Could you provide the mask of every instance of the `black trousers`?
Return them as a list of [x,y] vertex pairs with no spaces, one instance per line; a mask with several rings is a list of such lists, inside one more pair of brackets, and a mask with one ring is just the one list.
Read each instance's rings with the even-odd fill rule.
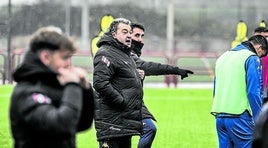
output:
[[99,141],[99,148],[131,148],[131,136],[125,136],[123,137],[111,138]]

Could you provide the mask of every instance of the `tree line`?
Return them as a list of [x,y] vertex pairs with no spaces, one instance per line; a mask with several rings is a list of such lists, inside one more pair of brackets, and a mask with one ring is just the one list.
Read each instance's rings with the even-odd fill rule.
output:
[[[22,36],[29,35],[38,28],[42,26],[53,25],[60,27],[64,30],[65,28],[65,21],[66,9],[65,4],[58,1],[52,2],[42,1],[31,5],[23,5],[12,7],[12,36]],[[95,5],[90,6],[89,13],[90,14],[89,19],[90,38],[91,38],[98,34],[100,30],[100,20],[103,15],[109,14],[115,17],[124,17],[131,20],[143,23],[146,27],[146,33],[149,35],[153,35],[162,37],[166,37],[166,14],[156,9],[145,9],[141,8],[134,4],[125,4],[121,5]],[[216,21],[208,18],[201,18],[202,13],[197,13],[190,17],[179,13],[175,13],[175,17],[174,34],[183,36],[186,35],[194,36],[197,35],[201,36],[204,35],[204,32],[213,36],[220,36],[223,34],[220,30],[217,32],[213,31],[214,26],[218,26],[221,24]],[[70,11],[70,35],[75,36],[80,36],[81,32],[81,6],[71,6]],[[8,19],[7,8],[6,6],[2,6],[0,16],[0,23],[5,23]],[[4,34],[5,30],[2,24],[0,27],[0,31]]]

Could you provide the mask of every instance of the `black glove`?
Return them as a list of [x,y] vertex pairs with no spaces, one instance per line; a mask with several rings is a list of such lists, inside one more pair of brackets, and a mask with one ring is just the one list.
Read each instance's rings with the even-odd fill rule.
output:
[[182,80],[187,77],[188,77],[188,74],[194,74],[194,72],[190,70],[187,70],[178,68],[177,71],[179,76],[180,74],[181,76],[181,80]]

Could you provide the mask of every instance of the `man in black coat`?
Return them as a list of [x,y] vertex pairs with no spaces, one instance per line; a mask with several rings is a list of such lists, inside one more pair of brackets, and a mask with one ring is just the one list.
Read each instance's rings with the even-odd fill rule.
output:
[[30,42],[30,46],[21,65],[17,68],[13,74],[14,79],[17,83],[14,89],[11,97],[10,112],[10,124],[15,148],[76,148],[76,133],[90,128],[93,121],[94,101],[93,96],[93,89],[86,79],[87,73],[82,69],[70,66],[70,59],[76,50],[72,41],[66,36],[56,27],[50,26],[41,28],[33,34],[33,36]]
[[94,58],[93,85],[97,93],[97,96],[95,100],[96,107],[94,121],[100,148],[131,148],[131,137],[134,135],[140,135],[142,129],[141,112],[143,93],[142,84],[135,63],[131,57],[130,53],[131,41],[131,22],[123,18],[116,18],[111,24],[106,33],[101,38],[97,44],[99,48]]
[[[164,75],[171,74],[180,75],[182,80],[183,79],[189,76],[187,75],[189,74],[193,74],[193,72],[189,70],[181,69],[179,67],[170,65],[152,62],[148,62],[141,59],[140,57],[142,53],[143,41],[144,34],[145,30],[144,26],[138,23],[133,23],[131,24],[132,32],[132,54],[131,54],[136,63],[141,75],[141,77],[145,76],[156,75]],[[150,113],[148,109],[143,102],[142,107],[142,113],[143,131],[138,144],[138,148],[150,148],[153,142],[157,129],[155,125],[154,124],[153,120],[156,121],[155,117]]]
[[257,121],[256,119],[255,125],[253,129],[253,133],[252,148],[267,148],[268,146],[268,140],[267,142],[268,134],[268,103],[265,103],[262,108],[262,110],[258,116]]

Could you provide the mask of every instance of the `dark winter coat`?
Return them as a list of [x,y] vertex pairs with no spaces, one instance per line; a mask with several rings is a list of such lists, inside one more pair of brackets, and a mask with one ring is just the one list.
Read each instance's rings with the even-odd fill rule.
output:
[[37,56],[31,52],[27,52],[25,59],[21,66],[13,73],[14,79],[17,83],[12,94],[10,109],[10,119],[12,134],[14,141],[14,148],[75,148],[75,134],[79,131],[89,129],[93,121],[94,102],[93,95],[93,89],[87,90],[83,90],[78,84],[70,83],[63,86],[60,85],[57,79],[57,74],[44,65]]
[[256,121],[255,124],[253,132],[252,148],[267,148],[268,146],[268,140],[267,142],[268,136],[268,103],[265,103],[262,108],[262,110],[258,116]]
[[[131,53],[131,55],[134,60],[135,61],[138,68],[144,70],[145,74],[145,76],[156,75],[163,75],[172,74],[176,74],[180,73],[178,71],[179,68],[177,66],[173,66],[165,64],[158,63],[152,62],[148,62],[143,60],[139,57],[138,56],[134,49]],[[142,119],[150,118],[156,121],[155,117],[150,113],[148,109],[143,102],[142,111]]]
[[97,93],[97,96],[95,100],[96,107],[95,114],[95,126],[97,133],[97,139],[100,140],[118,137],[126,136],[139,135],[142,129],[141,114],[141,108],[142,104],[143,92],[141,81],[137,72],[135,63],[130,55],[130,49],[126,46],[109,36],[105,34],[100,40],[96,46],[100,47],[94,58],[94,64],[93,85]]
[[166,64],[164,64],[153,62],[148,62],[143,60],[134,53],[133,52],[132,56],[138,68],[143,69],[145,73],[145,76],[158,75],[166,75],[171,74],[178,75],[180,74],[179,67]]

